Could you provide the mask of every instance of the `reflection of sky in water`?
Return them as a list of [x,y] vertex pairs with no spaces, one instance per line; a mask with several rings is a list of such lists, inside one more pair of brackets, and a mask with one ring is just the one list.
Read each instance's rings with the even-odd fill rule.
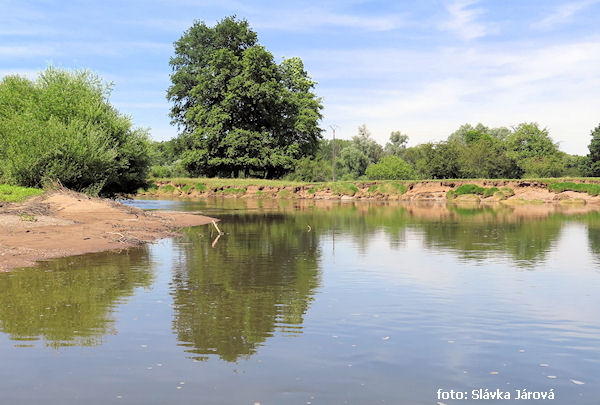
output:
[[[482,225],[478,219],[444,221],[402,214],[400,208],[381,206],[370,212],[347,208],[329,211],[307,209],[279,215],[277,207],[253,208],[251,216],[244,215],[238,203],[134,202],[148,209],[177,209],[220,213],[225,234],[213,249],[214,229],[202,227],[187,231],[183,237],[151,244],[144,259],[130,263],[131,268],[151,272],[153,283],[132,287],[105,310],[114,335],[99,328],[100,346],[48,348],[36,341],[33,348],[16,348],[6,334],[0,334],[0,390],[6,403],[105,403],[122,399],[129,403],[198,403],[198,397],[207,403],[357,403],[435,404],[437,388],[471,391],[476,388],[546,390],[554,387],[559,403],[595,404],[600,396],[600,309],[598,296],[600,276],[597,254],[593,253],[595,217],[554,217],[514,223],[490,220]],[[228,339],[241,331],[254,334],[242,346]],[[286,308],[300,308],[300,325],[285,317]],[[213,318],[239,314],[240,322]],[[118,254],[103,255],[101,261],[117,260]],[[250,354],[234,352],[250,347]],[[195,356],[214,349],[216,354]],[[250,325],[244,320],[262,322]],[[586,383],[577,386],[572,379]]]

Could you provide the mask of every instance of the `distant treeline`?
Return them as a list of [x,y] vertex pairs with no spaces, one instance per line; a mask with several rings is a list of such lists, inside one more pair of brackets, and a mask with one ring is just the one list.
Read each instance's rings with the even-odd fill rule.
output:
[[[448,136],[445,141],[428,143],[407,147],[408,136],[398,131],[392,132],[388,141],[383,147],[375,141],[365,125],[359,126],[357,135],[350,140],[320,140],[314,156],[305,156],[297,161],[294,170],[282,177],[292,180],[305,181],[327,181],[333,178],[333,156],[335,144],[335,166],[336,178],[340,180],[376,179],[432,179],[485,178],[536,178],[568,176],[573,177],[600,177],[600,125],[591,132],[592,138],[587,156],[571,155],[559,150],[558,146],[551,138],[547,129],[539,127],[538,123],[523,123],[512,129],[504,127],[490,128],[480,124],[475,125],[465,124]],[[190,176],[180,158],[186,146],[177,137],[171,141],[153,143],[154,163],[150,173],[156,177],[179,177]]]

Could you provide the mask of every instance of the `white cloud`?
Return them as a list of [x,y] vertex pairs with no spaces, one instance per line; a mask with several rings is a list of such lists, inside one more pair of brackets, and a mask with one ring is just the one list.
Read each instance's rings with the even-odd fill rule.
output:
[[551,14],[548,15],[540,21],[534,24],[533,27],[543,29],[549,29],[557,25],[566,24],[572,22],[576,14],[593,5],[599,3],[599,0],[582,0],[584,1],[579,1],[562,4],[556,7]]
[[49,45],[11,45],[7,46],[0,46],[0,57],[10,58],[23,57],[31,58],[39,56],[49,56],[56,52],[56,47]]
[[265,13],[261,13],[261,17],[252,19],[252,25],[258,29],[273,29],[287,31],[305,31],[317,28],[333,28],[346,27],[368,31],[390,31],[404,26],[406,23],[405,17],[401,15],[372,16],[356,15],[314,8],[306,8],[301,11],[295,10],[278,10]]
[[482,37],[488,34],[493,30],[489,27],[477,21],[478,17],[484,13],[484,10],[480,8],[473,8],[472,6],[477,4],[478,0],[457,0],[447,3],[446,8],[449,14],[449,18],[440,25],[440,29],[452,32],[460,38],[464,40],[471,40]]
[[31,80],[36,79],[39,73],[39,70],[27,69],[0,69],[0,79],[1,79],[6,76],[18,75],[19,76],[24,77]]
[[[586,41],[536,48],[513,45],[500,50],[481,48],[433,50],[413,54],[391,50],[356,52],[331,53],[330,57],[338,64],[351,65],[353,60],[369,60],[371,65],[378,66],[381,70],[370,71],[369,66],[357,64],[349,71],[338,72],[345,78],[353,78],[357,85],[340,88],[322,86],[318,89],[325,99],[326,126],[332,121],[342,126],[340,135],[347,138],[355,134],[357,125],[365,121],[379,142],[385,142],[391,130],[401,130],[410,136],[411,144],[444,139],[461,124],[482,122],[492,126],[512,126],[524,121],[536,121],[549,128],[554,139],[560,142],[564,151],[585,154],[590,130],[598,124],[600,81],[600,38],[593,38]],[[408,60],[415,55],[410,64],[393,64],[398,60]],[[360,76],[367,84],[361,86]],[[390,78],[374,82],[379,77]]]

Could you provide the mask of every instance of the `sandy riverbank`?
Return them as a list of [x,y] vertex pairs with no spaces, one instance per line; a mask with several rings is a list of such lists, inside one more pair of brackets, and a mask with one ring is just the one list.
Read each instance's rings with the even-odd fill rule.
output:
[[97,252],[122,249],[174,235],[177,228],[209,224],[213,218],[191,213],[154,211],[148,212],[109,200],[89,197],[85,195],[68,191],[53,191],[19,204],[0,203],[0,272],[18,267],[33,266],[36,262],[54,258]]

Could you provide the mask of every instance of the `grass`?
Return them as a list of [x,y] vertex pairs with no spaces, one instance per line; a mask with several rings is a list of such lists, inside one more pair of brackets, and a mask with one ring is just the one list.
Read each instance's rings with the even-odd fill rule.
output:
[[245,194],[246,192],[246,188],[227,188],[222,191],[226,194]]
[[573,191],[586,193],[593,196],[597,196],[600,195],[600,184],[586,183],[562,182],[556,182],[548,184],[548,190],[553,192],[558,193],[566,191]]
[[500,190],[496,187],[483,187],[473,184],[462,184],[455,189],[448,191],[447,195],[447,199],[453,199],[461,195],[478,195],[484,198],[492,197],[493,196],[500,199],[505,199],[509,197],[514,195],[514,190],[508,187],[502,187]]
[[[152,181],[159,182],[171,182],[171,183],[183,186],[187,184],[196,185],[200,183],[206,187],[212,189],[219,187],[231,187],[240,189],[242,188],[246,189],[250,186],[284,187],[289,186],[298,186],[314,183],[299,182],[295,181],[263,179],[249,178],[245,179],[231,178],[156,178]],[[197,186],[196,189],[202,191]]]
[[358,191],[358,190],[357,186],[352,183],[348,182],[335,182],[337,183],[332,183],[328,184],[331,190],[334,194],[343,195],[354,196]]
[[32,196],[41,195],[44,191],[40,189],[30,188],[0,184],[0,202],[21,202]]
[[182,186],[181,189],[184,193],[189,194],[194,188],[195,190],[195,185],[187,184],[186,184]]
[[395,182],[384,182],[386,181],[369,186],[366,192],[373,194],[381,194],[400,195],[404,194],[407,190],[407,186],[401,183]]
[[176,188],[170,184],[168,185],[163,186],[160,190],[164,192],[171,193],[175,192]]
[[280,198],[289,198],[290,196],[290,192],[287,190],[283,189],[279,191],[278,196]]
[[22,213],[20,213],[19,216],[21,221],[32,222],[37,222],[37,218],[35,216]]
[[391,188],[394,189],[396,193],[401,195],[407,192],[407,187],[405,184],[393,182],[389,184],[393,187]]

